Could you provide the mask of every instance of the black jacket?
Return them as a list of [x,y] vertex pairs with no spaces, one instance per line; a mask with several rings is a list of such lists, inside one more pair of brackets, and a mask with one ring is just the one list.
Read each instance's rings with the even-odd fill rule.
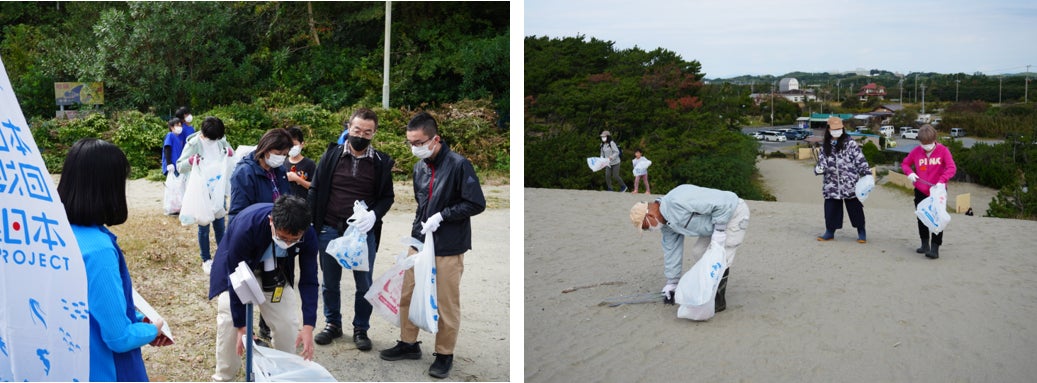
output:
[[415,220],[412,225],[412,237],[420,241],[424,240],[421,223],[436,213],[441,213],[443,220],[434,235],[436,256],[459,255],[471,249],[471,217],[485,211],[486,202],[476,174],[472,165],[466,158],[450,150],[444,142],[442,147],[437,156],[414,163],[414,194],[418,206]]
[[[314,174],[307,199],[310,207],[315,229],[319,232],[323,226],[330,197],[331,184],[331,178],[344,150],[344,144],[339,144],[330,148],[321,156]],[[370,210],[375,212],[377,220],[372,230],[375,236],[378,248],[382,242],[380,238],[382,223],[382,218],[387,213],[394,202],[395,195],[393,189],[391,171],[395,163],[393,159],[387,154],[377,150],[373,150],[377,186],[375,195],[364,200]],[[344,222],[339,230],[343,231],[348,227]]]

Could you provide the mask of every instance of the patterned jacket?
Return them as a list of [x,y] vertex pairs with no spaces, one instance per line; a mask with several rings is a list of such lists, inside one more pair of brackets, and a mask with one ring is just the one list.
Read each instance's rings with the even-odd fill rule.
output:
[[861,176],[870,174],[870,168],[859,145],[854,140],[847,138],[842,149],[838,150],[833,141],[832,154],[826,154],[823,149],[819,155],[819,162],[824,169],[822,194],[825,199],[846,199],[855,198],[855,184]]

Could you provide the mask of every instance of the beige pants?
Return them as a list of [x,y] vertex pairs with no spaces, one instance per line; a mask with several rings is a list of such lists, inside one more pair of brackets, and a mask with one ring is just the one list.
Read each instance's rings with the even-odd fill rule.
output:
[[[278,350],[292,353],[296,352],[295,341],[301,326],[301,303],[300,298],[296,290],[290,286],[285,286],[281,301],[277,303],[270,303],[271,293],[264,293],[267,301],[257,307],[271,330],[272,340],[272,346]],[[242,365],[242,358],[236,354],[237,330],[234,325],[230,308],[230,298],[228,292],[223,292],[218,297],[218,311],[216,319],[217,330],[216,349],[216,365],[215,372],[212,376],[213,381],[232,381],[237,377]]]
[[[459,285],[464,266],[463,261],[464,253],[453,256],[436,256],[436,273],[437,301],[439,308],[438,332],[436,333],[435,352],[439,354],[452,355],[455,347],[460,323],[460,296]],[[416,342],[420,329],[408,319],[410,302],[415,285],[413,267],[405,272],[400,307],[401,329],[400,341],[411,343]],[[409,255],[415,254],[417,250],[410,248]]]

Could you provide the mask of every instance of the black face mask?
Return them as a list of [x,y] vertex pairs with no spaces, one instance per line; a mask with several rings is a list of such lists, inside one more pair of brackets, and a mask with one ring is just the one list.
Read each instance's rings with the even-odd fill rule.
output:
[[371,140],[357,136],[349,136],[349,142],[353,149],[357,151],[362,151],[366,149],[371,142]]

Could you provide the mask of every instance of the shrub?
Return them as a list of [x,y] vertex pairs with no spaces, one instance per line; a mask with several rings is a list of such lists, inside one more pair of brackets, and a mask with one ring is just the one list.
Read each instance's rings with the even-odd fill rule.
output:
[[114,113],[112,124],[114,128],[112,135],[112,142],[121,148],[126,155],[131,166],[130,178],[140,178],[146,176],[149,168],[160,166],[161,152],[164,138],[168,131],[168,125],[157,116],[145,114],[137,111],[127,111]]

